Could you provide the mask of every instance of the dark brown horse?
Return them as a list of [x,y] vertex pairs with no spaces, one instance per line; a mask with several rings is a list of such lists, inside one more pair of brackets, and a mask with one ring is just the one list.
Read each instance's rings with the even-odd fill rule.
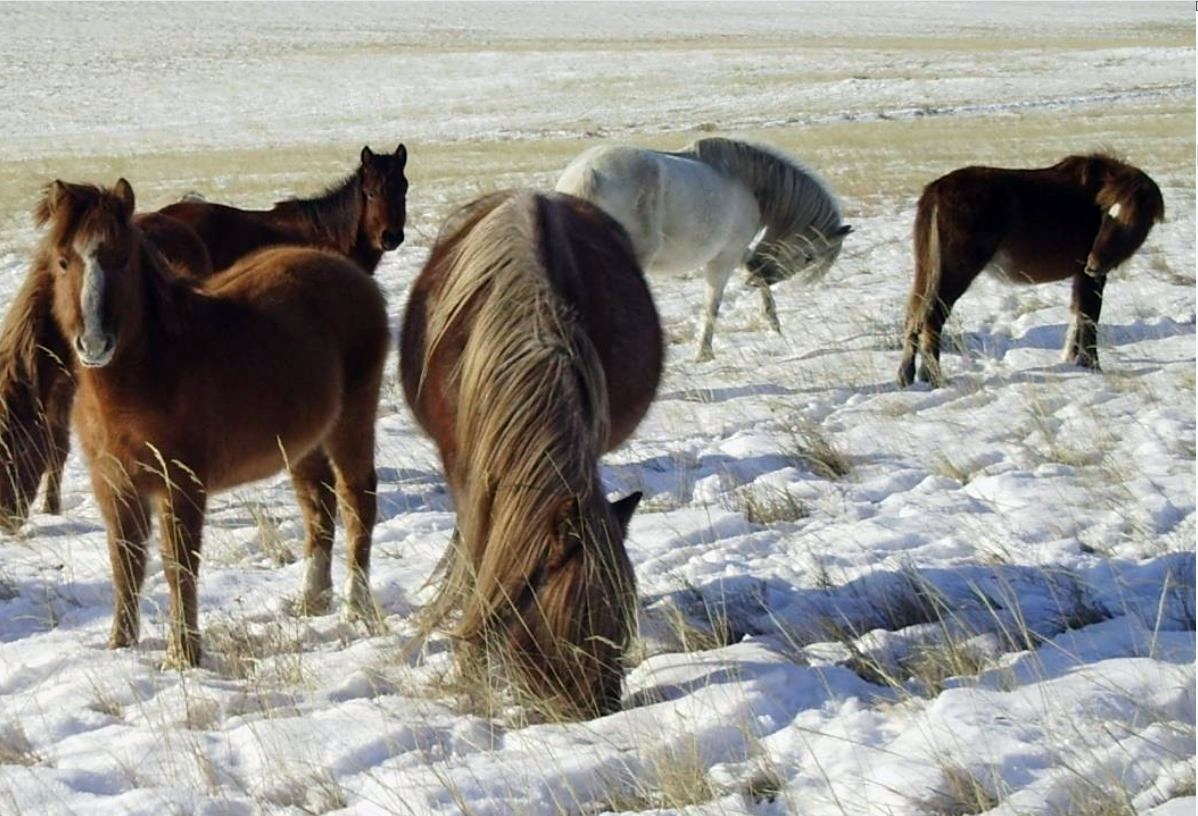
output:
[[352,260],[372,275],[383,254],[403,244],[408,183],[405,173],[407,154],[405,146],[401,143],[393,154],[374,154],[368,146],[361,150],[359,167],[356,171],[315,198],[286,200],[278,203],[270,210],[258,211],[189,199],[166,206],[159,211],[190,225],[208,248],[216,271],[225,269],[247,254],[267,246],[294,245],[327,249]]
[[567,195],[504,191],[467,205],[447,223],[412,289],[401,336],[401,376],[405,395],[420,424],[437,443],[457,512],[458,531],[444,562],[444,584],[425,614],[425,634],[455,611],[461,614],[452,632],[465,654],[487,655],[507,665],[513,678],[538,699],[566,716],[588,716],[619,707],[624,653],[635,626],[635,577],[622,540],[640,493],[609,504],[596,470],[599,456],[627,439],[648,409],[660,376],[664,348],[657,312],[625,231],[595,206]]
[[122,178],[111,190],[56,182],[49,186],[34,218],[47,229],[35,263],[54,272],[53,316],[79,365],[74,419],[91,471],[93,490],[106,523],[115,594],[115,610],[110,647],[132,646],[139,632],[138,596],[146,571],[151,502],[157,503],[164,564],[171,602],[167,665],[197,665],[201,654],[196,599],[203,519],[208,495],[289,468],[306,518],[308,567],[303,601],[310,612],[325,609],[331,594],[331,551],[335,508],[325,500],[320,480],[334,475],[350,546],[346,615],[377,621],[368,581],[371,538],[376,513],[373,427],[389,334],[383,297],[367,273],[335,253],[294,247],[263,249],[202,283],[173,274],[133,220],[134,191]]
[[1164,217],[1164,203],[1157,184],[1139,169],[1104,154],[1069,157],[1046,169],[1016,170],[973,166],[959,169],[928,184],[919,200],[914,232],[916,269],[906,313],[904,352],[898,375],[899,385],[910,385],[915,375],[917,344],[922,360],[918,378],[939,385],[944,383],[939,363],[941,330],[957,300],[986,266],[1013,283],[1043,283],[1073,278],[1072,321],[1064,349],[1064,361],[1098,369],[1097,327],[1107,273],[1124,262],[1140,247],[1154,224]]
[[[286,244],[323,248],[345,256],[372,274],[384,253],[403,243],[406,217],[406,147],[401,143],[393,154],[376,154],[364,146],[356,171],[315,198],[283,201],[266,211],[244,210],[216,203],[188,200],[164,207],[152,222],[139,221],[144,233],[176,267],[200,278],[227,268],[242,257],[263,247]],[[0,333],[0,394],[12,400],[12,407],[0,415],[0,526],[11,530],[23,522],[39,482],[45,472],[45,513],[59,513],[61,475],[69,449],[69,418],[74,387],[64,343],[53,320],[49,319],[48,294],[53,279],[34,267],[10,309]],[[195,246],[197,240],[207,251],[208,259],[197,260]]]

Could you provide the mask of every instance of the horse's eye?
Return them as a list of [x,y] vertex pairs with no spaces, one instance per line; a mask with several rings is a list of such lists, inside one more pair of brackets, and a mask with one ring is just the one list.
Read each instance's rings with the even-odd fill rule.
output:
[[365,191],[365,198],[368,200],[373,200],[375,197],[375,193],[371,191]]
[[60,257],[58,261],[58,265],[61,271],[66,271],[69,267],[69,262],[66,257]]

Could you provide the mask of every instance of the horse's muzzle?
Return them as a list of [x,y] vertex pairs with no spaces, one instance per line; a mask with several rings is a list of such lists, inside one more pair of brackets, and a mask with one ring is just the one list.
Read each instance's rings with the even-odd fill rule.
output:
[[111,361],[115,351],[115,338],[110,334],[104,334],[99,337],[86,337],[82,335],[77,335],[74,340],[74,349],[81,364],[88,368],[97,368],[105,366]]
[[380,238],[380,246],[385,251],[392,251],[404,243],[404,235],[402,231],[387,230],[383,232]]

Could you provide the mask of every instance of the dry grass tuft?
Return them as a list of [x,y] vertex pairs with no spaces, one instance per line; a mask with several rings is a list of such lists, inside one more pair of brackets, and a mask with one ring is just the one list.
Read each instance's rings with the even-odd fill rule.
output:
[[792,495],[785,488],[767,487],[746,487],[731,493],[726,499],[729,509],[741,513],[751,524],[766,525],[796,521],[809,517],[812,512],[807,505]]
[[807,469],[819,477],[832,481],[838,480],[848,475],[852,470],[852,464],[849,458],[819,426],[801,417],[796,416],[783,420],[780,424],[785,440],[783,451],[797,467]]
[[23,729],[17,724],[0,725],[0,766],[7,765],[16,765],[28,767],[41,763],[41,757],[36,754]]

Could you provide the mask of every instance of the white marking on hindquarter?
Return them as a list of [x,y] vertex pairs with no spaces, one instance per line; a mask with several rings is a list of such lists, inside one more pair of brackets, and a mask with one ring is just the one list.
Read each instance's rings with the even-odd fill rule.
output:
[[1121,206],[1119,202],[1115,202],[1117,203],[1112,204],[1108,211],[1108,215],[1113,219],[1118,219],[1121,212]]
[[77,245],[76,250],[85,264],[80,299],[81,311],[84,329],[83,334],[85,341],[100,339],[104,337],[102,308],[106,283],[105,273],[96,256],[98,241],[93,240],[84,245]]

